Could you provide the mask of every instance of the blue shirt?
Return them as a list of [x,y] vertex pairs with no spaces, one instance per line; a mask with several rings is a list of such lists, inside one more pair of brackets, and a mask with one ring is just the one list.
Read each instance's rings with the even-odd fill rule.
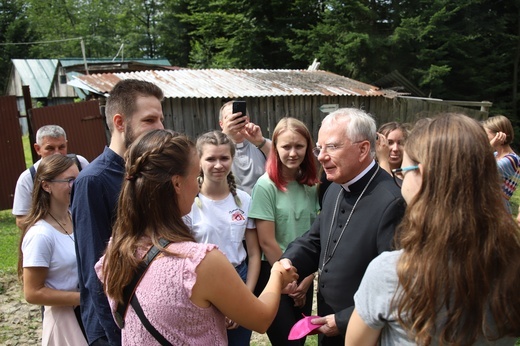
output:
[[72,204],[71,209],[74,226],[76,253],[78,269],[82,318],[89,344],[103,337],[107,338],[111,345],[121,345],[121,331],[114,321],[109,304],[101,283],[96,274],[94,266],[105,250],[112,233],[112,228],[116,213],[117,203],[125,171],[123,158],[106,146],[104,152],[82,171],[74,182],[71,196]]

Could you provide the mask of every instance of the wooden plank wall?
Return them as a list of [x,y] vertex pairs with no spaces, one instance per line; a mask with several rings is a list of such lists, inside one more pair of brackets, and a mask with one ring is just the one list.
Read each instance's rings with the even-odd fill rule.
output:
[[[291,116],[301,120],[306,124],[316,139],[321,121],[326,114],[318,110],[322,104],[338,104],[340,108],[347,107],[361,108],[375,117],[378,126],[390,121],[394,121],[414,123],[418,118],[431,117],[442,112],[459,112],[479,120],[487,118],[487,113],[468,108],[458,107],[416,99],[406,99],[402,98],[388,99],[383,97],[331,96],[295,96],[291,97],[267,97],[241,98],[247,101],[247,108],[251,120],[262,128],[264,136],[270,137],[278,121],[285,116]],[[194,139],[202,133],[216,129],[220,129],[218,117],[221,105],[227,101],[222,99],[203,99],[188,98],[184,99],[166,99],[163,104],[163,109],[165,116],[165,127],[184,133]]]

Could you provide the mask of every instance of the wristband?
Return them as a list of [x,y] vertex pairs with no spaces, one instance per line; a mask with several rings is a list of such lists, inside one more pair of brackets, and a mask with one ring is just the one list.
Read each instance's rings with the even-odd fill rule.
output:
[[259,149],[261,149],[265,144],[267,140],[264,138],[263,139],[263,140],[261,144],[257,146],[255,146]]

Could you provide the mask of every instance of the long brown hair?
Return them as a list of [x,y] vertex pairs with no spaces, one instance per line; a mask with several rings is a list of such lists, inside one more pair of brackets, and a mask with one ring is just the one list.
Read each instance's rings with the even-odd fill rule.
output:
[[23,276],[23,254],[21,248],[23,240],[28,230],[38,221],[46,216],[50,208],[51,198],[51,194],[43,189],[42,184],[45,181],[51,181],[71,167],[74,163],[72,158],[62,155],[51,155],[41,159],[41,161],[36,172],[32,195],[31,209],[29,211],[28,215],[22,220],[21,227],[21,234],[19,246],[18,269],[18,274],[20,281]]
[[505,209],[500,192],[500,182],[496,164],[487,136],[477,121],[461,114],[446,114],[431,120],[423,120],[415,126],[407,140],[405,152],[412,161],[423,166],[421,187],[409,204],[399,230],[403,252],[398,263],[398,277],[402,291],[393,299],[398,311],[400,323],[409,331],[418,345],[429,345],[438,337],[438,344],[471,345],[481,336],[491,340],[520,334],[520,237],[519,228]]
[[154,130],[144,134],[133,143],[125,155],[126,165],[125,169],[126,175],[118,201],[117,216],[112,235],[112,239],[107,249],[103,269],[105,278],[104,287],[108,295],[114,298],[117,302],[121,303],[123,299],[123,289],[131,280],[137,267],[142,260],[135,256],[140,241],[143,236],[149,235],[153,244],[167,255],[175,255],[165,250],[159,243],[159,239],[163,238],[171,242],[195,241],[188,228],[183,221],[177,198],[177,194],[172,183],[172,177],[176,175],[187,176],[195,151],[194,144],[186,136],[177,134],[167,130]]

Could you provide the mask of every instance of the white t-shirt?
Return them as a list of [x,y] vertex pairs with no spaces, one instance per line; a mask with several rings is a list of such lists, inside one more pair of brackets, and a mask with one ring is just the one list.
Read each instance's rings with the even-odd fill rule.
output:
[[[34,185],[34,181],[30,173],[30,169],[26,169],[18,178],[15,190],[12,212],[13,215],[18,216],[24,216],[28,214],[31,207],[32,201],[32,194]],[[77,157],[81,165],[82,169],[83,169],[90,163],[83,157],[77,154]],[[41,158],[33,165],[36,171],[41,161]]]
[[44,220],[39,220],[28,230],[22,242],[23,264],[23,268],[32,267],[44,267],[49,268],[48,274],[45,282],[45,286],[57,290],[78,291],[78,274],[74,241],[74,235],[69,235],[61,233]]
[[224,200],[212,200],[199,193],[199,197],[202,203],[201,209],[194,202],[191,212],[183,218],[185,222],[191,230],[195,240],[199,243],[216,244],[234,266],[241,264],[246,259],[246,252],[242,243],[246,229],[254,229],[256,226],[254,220],[248,218],[249,211],[251,203],[251,198],[246,192],[237,189],[237,194],[241,201],[242,206],[238,208],[231,192]]

